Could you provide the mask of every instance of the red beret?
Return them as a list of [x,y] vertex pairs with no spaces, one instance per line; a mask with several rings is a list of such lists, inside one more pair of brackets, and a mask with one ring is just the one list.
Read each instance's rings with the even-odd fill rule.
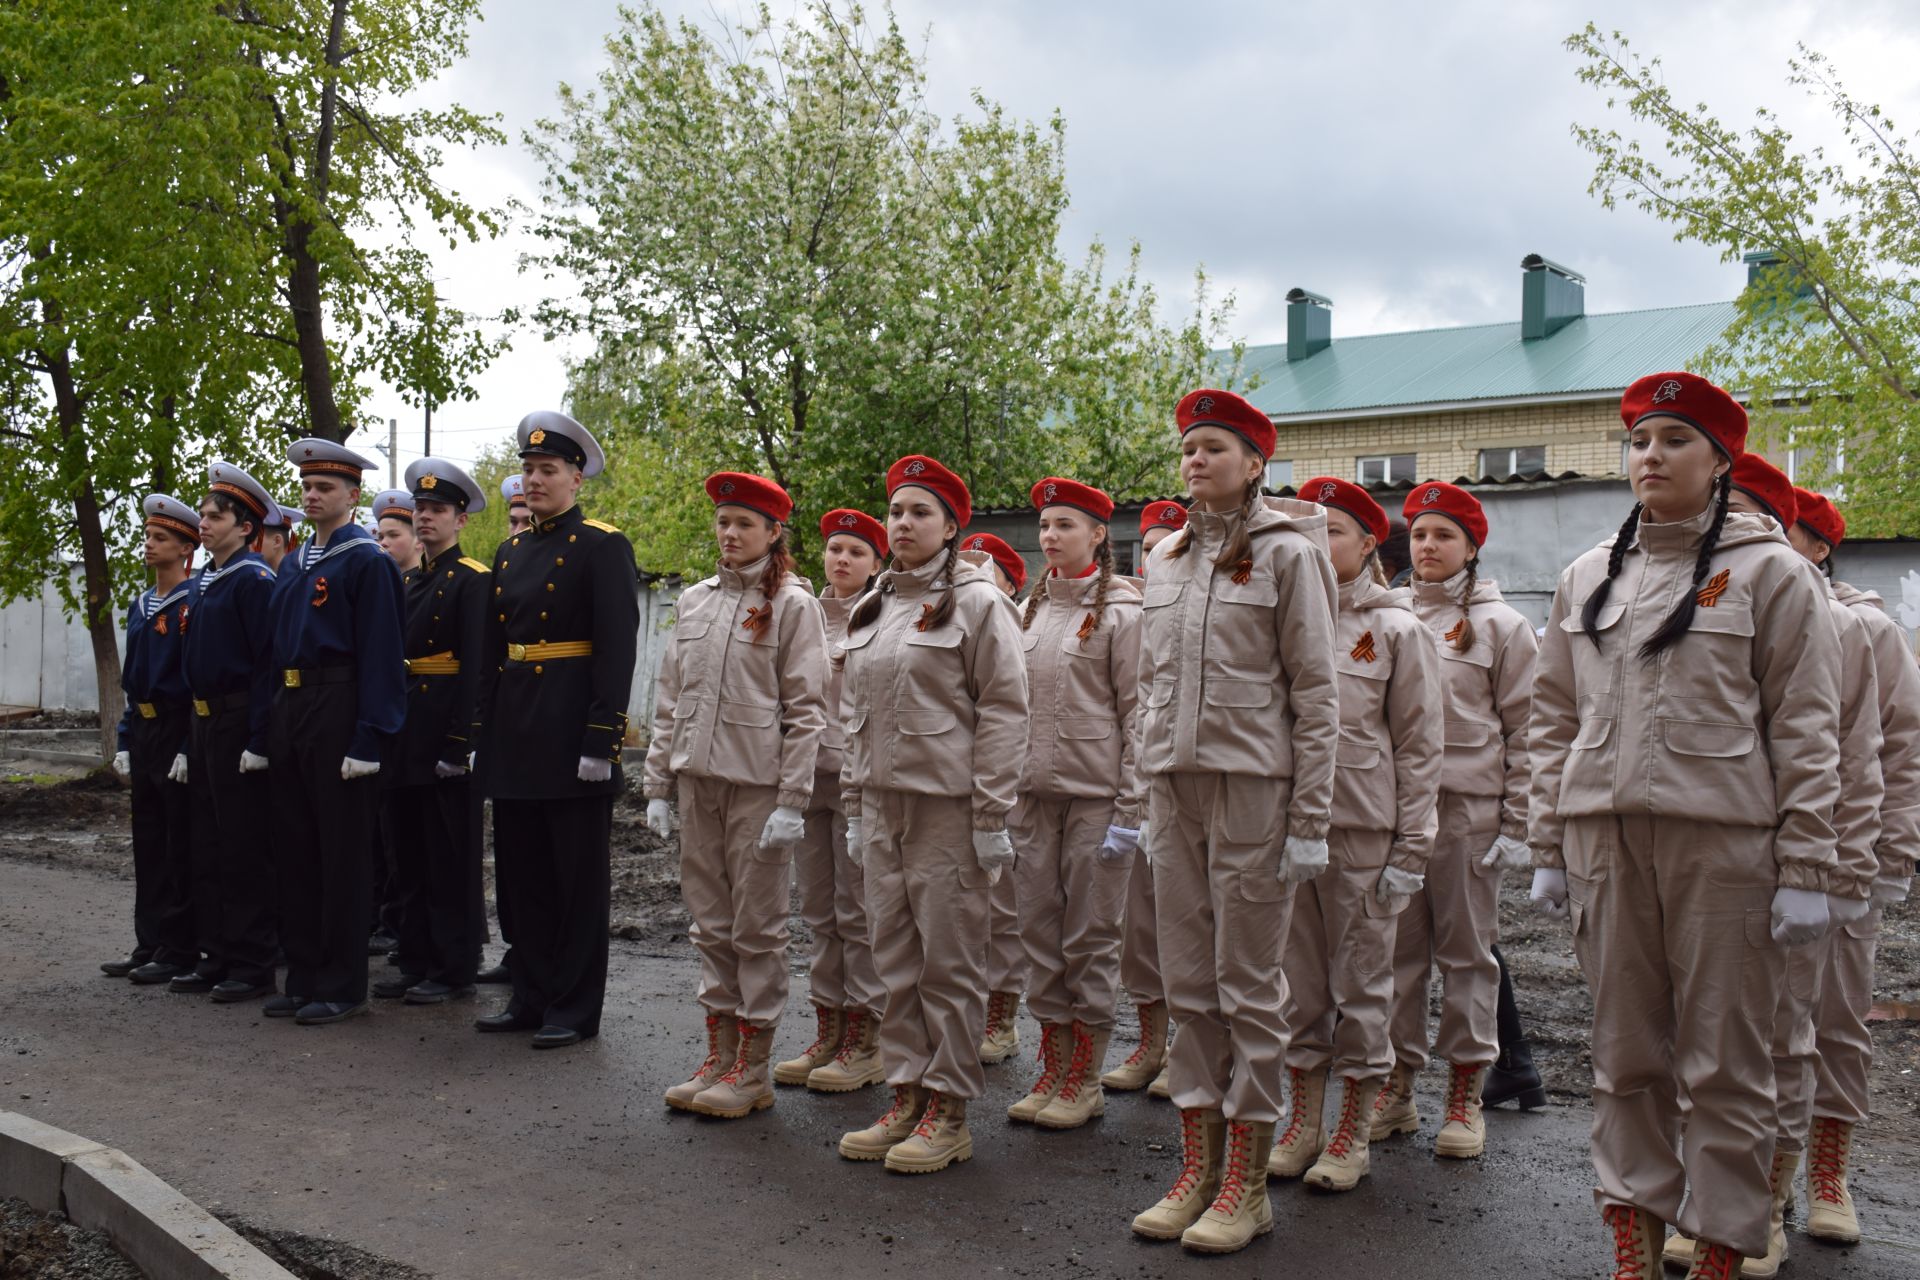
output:
[[1042,510],[1050,506],[1062,505],[1075,508],[1104,523],[1110,521],[1115,504],[1111,497],[1097,488],[1064,478],[1050,477],[1034,485],[1030,494],[1033,507]]
[[1373,497],[1358,485],[1331,477],[1318,477],[1306,481],[1297,492],[1304,500],[1340,509],[1359,521],[1364,530],[1380,541],[1385,541],[1392,529],[1385,511]]
[[1024,589],[1028,574],[1025,561],[1010,545],[995,535],[982,533],[967,536],[960,544],[960,550],[983,552],[990,556],[1006,573],[1013,582],[1016,591]]
[[1830,499],[1819,493],[1796,487],[1794,491],[1797,504],[1797,521],[1830,546],[1838,548],[1844,538],[1846,526],[1844,519]]
[[840,534],[850,535],[868,542],[882,558],[888,556],[888,541],[882,523],[864,512],[848,509],[836,509],[823,516],[819,525],[823,541]]
[[932,458],[922,455],[908,455],[895,462],[887,471],[886,482],[889,498],[901,487],[909,485],[925,488],[936,495],[960,528],[964,529],[971,521],[971,498],[965,482],[957,475]]
[[1482,506],[1470,493],[1454,485],[1437,481],[1427,481],[1417,485],[1409,493],[1403,505],[1403,514],[1410,528],[1417,517],[1424,514],[1439,514],[1451,519],[1463,529],[1476,547],[1485,547],[1488,531],[1488,523]]
[[1792,527],[1797,518],[1798,506],[1793,485],[1785,474],[1757,453],[1743,453],[1735,459],[1731,471],[1731,483],[1761,505],[1778,523],[1783,534]]
[[1157,527],[1178,530],[1187,524],[1187,509],[1176,501],[1161,500],[1149,503],[1143,508],[1140,519],[1140,531],[1142,535]]
[[792,512],[792,500],[782,487],[767,478],[746,473],[720,472],[712,475],[705,482],[706,491],[716,505],[731,505],[745,507],[780,523],[787,522]]
[[1623,422],[1629,430],[1646,417],[1671,416],[1700,429],[1728,458],[1736,458],[1744,451],[1748,428],[1747,411],[1723,389],[1698,375],[1682,371],[1650,374],[1634,382],[1623,395],[1620,413]]
[[1176,407],[1176,421],[1181,437],[1198,426],[1220,427],[1240,436],[1264,458],[1271,459],[1276,443],[1276,429],[1268,417],[1238,394],[1222,390],[1203,389],[1190,392]]

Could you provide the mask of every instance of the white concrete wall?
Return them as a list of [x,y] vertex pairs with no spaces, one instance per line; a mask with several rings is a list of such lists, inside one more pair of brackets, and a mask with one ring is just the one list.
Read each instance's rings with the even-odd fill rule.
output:
[[77,711],[97,711],[98,699],[90,639],[79,617],[67,618],[55,583],[48,582],[37,597],[27,597],[0,607],[0,704]]

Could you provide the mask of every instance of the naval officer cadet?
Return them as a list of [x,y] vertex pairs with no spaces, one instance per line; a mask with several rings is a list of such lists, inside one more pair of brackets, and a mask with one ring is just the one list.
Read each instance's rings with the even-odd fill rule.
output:
[[502,480],[500,490],[503,500],[507,502],[508,535],[512,536],[526,531],[532,523],[532,518],[525,495],[524,478],[520,473],[512,473]]
[[371,534],[351,521],[369,459],[328,440],[310,438],[295,442],[287,455],[300,471],[304,511],[313,529],[311,540],[283,563],[272,598],[275,663],[282,673],[269,724],[273,798],[281,835],[281,932],[287,963],[286,994],[269,1003],[268,1012],[291,1013],[303,1024],[329,1024],[367,1011],[367,934],[373,888],[367,851],[374,814],[375,782],[385,741],[402,727],[406,698],[402,660],[402,591],[399,572]]
[[610,839],[613,802],[624,786],[620,762],[637,644],[638,580],[631,543],[615,526],[585,516],[576,503],[582,482],[604,469],[605,454],[586,428],[561,412],[536,410],[517,427],[524,490],[533,524],[497,548],[486,627],[478,768],[494,807],[496,871],[502,899],[513,904],[512,996],[505,1010],[475,1022],[482,1032],[534,1031],[535,1048],[558,1048],[597,1034],[605,993],[610,903]]

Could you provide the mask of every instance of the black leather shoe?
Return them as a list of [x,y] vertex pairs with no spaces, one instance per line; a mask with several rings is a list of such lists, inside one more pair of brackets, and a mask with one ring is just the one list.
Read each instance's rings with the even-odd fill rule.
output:
[[537,1049],[548,1049],[571,1046],[580,1042],[583,1038],[579,1032],[570,1028],[551,1025],[541,1026],[532,1039],[532,1046]]
[[175,978],[191,971],[184,966],[154,961],[150,961],[131,970],[127,976],[133,983],[141,985],[156,985],[170,982]]
[[252,983],[235,979],[228,979],[215,985],[210,993],[212,1001],[218,1003],[238,1003],[264,996],[273,995],[276,989],[272,982]]
[[542,1028],[537,1019],[532,1019],[511,1011],[504,1011],[499,1013],[483,1016],[475,1019],[474,1026],[479,1032],[507,1032],[536,1031]]
[[368,955],[373,956],[384,955],[398,947],[399,943],[397,938],[382,929],[371,934],[368,941]]
[[134,969],[138,968],[147,962],[132,956],[123,959],[104,962],[99,966],[102,973],[111,977],[121,978],[128,977]]
[[323,1025],[340,1022],[369,1012],[369,1005],[365,1002],[356,1003],[340,1002],[316,1002],[305,1004],[296,1014],[296,1021],[302,1025]]
[[440,1004],[456,998],[472,997],[477,989],[471,984],[455,986],[429,980],[419,982],[406,990],[404,997],[406,1004],[419,1005]]
[[213,977],[195,972],[187,972],[172,978],[168,985],[169,992],[176,994],[202,995],[210,993],[218,983]]
[[375,997],[383,999],[399,999],[407,995],[410,989],[425,980],[421,975],[402,975],[397,977],[378,981],[371,984],[370,991]]
[[265,1016],[275,1018],[291,1018],[296,1016],[300,1009],[310,1003],[305,997],[288,994],[273,997],[267,1001],[262,1010]]
[[482,969],[476,974],[476,982],[480,984],[495,985],[510,985],[512,980],[511,975],[506,965],[503,963]]
[[1501,1056],[1490,1068],[1483,1082],[1482,1107],[1493,1107],[1509,1101],[1516,1101],[1523,1112],[1543,1108],[1549,1102],[1541,1077],[1532,1060],[1530,1042],[1523,1038],[1513,1043],[1508,1053]]

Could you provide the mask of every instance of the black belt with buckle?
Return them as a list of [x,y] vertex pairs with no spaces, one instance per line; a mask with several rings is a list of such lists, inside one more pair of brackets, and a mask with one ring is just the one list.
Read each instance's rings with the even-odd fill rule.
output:
[[194,713],[203,718],[219,713],[248,709],[252,695],[245,690],[209,698],[194,698],[192,702]]
[[356,678],[357,668],[351,665],[311,669],[283,669],[283,688],[294,689],[323,685],[351,683]]

